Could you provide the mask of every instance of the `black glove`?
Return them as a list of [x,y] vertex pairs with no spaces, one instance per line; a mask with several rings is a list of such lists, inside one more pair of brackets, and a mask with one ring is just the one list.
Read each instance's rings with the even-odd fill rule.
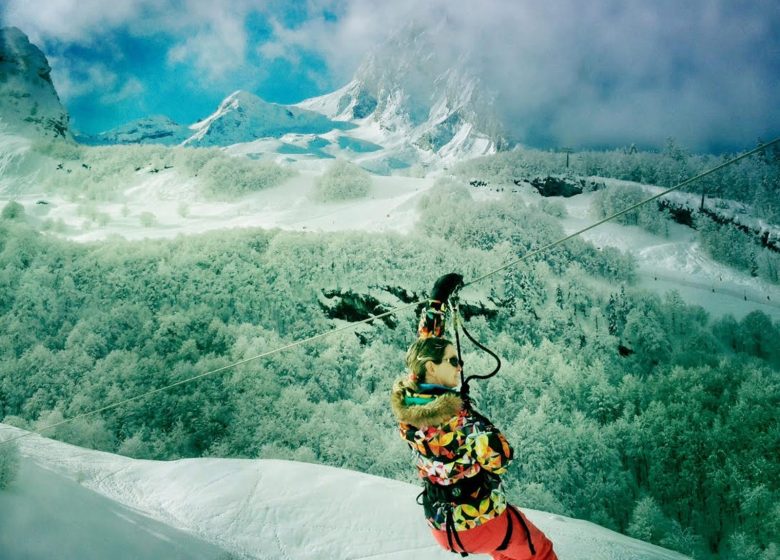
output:
[[463,276],[457,273],[449,273],[438,278],[435,282],[431,292],[431,299],[438,301],[445,304],[452,294],[458,289],[463,286]]

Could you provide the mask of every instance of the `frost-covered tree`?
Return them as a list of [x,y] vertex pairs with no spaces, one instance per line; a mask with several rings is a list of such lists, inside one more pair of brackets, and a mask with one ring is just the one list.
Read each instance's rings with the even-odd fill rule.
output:
[[223,155],[211,158],[204,164],[198,176],[201,180],[203,194],[210,198],[225,200],[233,200],[249,194],[276,186],[295,174],[293,170],[275,163],[266,161],[255,161],[240,157],[231,157]]
[[643,364],[649,367],[668,361],[670,353],[670,341],[656,313],[636,308],[627,313],[624,335]]
[[19,463],[19,456],[18,447],[15,442],[4,442],[0,439],[0,490],[7,488],[15,479],[18,473]]
[[18,220],[23,219],[25,215],[25,211],[23,206],[19,203],[15,201],[10,201],[5,205],[0,213],[0,218],[6,220]]
[[631,514],[631,519],[627,529],[628,535],[638,539],[657,544],[659,543],[670,527],[670,521],[664,514],[654,498],[651,496],[644,496],[638,500]]
[[153,212],[145,211],[139,214],[139,220],[142,226],[147,228],[152,227],[157,223],[157,219]]
[[[597,192],[594,197],[593,208],[600,219],[627,209],[649,198],[650,194],[639,186],[631,185],[629,186],[613,186]],[[668,236],[670,220],[668,210],[658,208],[657,202],[650,202],[616,218],[618,222],[627,225],[635,225],[657,235]]]
[[316,199],[325,202],[336,202],[362,198],[369,194],[372,183],[371,175],[356,165],[344,160],[338,159],[333,162],[319,179],[316,184],[314,195]]

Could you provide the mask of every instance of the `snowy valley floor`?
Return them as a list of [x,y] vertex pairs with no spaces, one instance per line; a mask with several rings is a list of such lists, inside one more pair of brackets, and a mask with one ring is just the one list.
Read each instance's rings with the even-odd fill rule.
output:
[[[390,560],[453,559],[451,554],[439,549],[428,532],[415,498],[419,490],[416,486],[350,471],[311,464],[269,460],[197,459],[166,462],[142,461],[76,447],[34,435],[18,440],[22,458],[20,477],[12,487],[0,494],[0,548],[3,560],[83,559],[182,558],[225,560],[233,557],[275,560],[321,559],[326,560]],[[684,556],[616,533],[588,522],[532,510],[523,511],[552,538],[560,560],[682,560]],[[0,440],[24,433],[14,428],[0,424]]]

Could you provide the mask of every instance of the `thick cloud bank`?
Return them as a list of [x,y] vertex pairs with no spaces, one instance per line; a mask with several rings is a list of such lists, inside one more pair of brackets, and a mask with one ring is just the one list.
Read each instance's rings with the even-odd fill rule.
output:
[[[138,57],[137,67],[132,67],[132,53],[122,52],[123,38],[156,41],[160,59],[170,68],[186,66],[203,79],[200,88],[223,87],[222,96],[239,87],[253,86],[263,98],[286,87],[307,96],[323,93],[347,82],[365,56],[394,30],[412,19],[435,33],[435,56],[468,62],[486,85],[496,91],[497,108],[513,139],[536,146],[614,146],[629,143],[659,145],[669,135],[696,151],[734,149],[752,145],[759,137],[767,139],[780,133],[780,112],[776,111],[780,80],[780,11],[772,0],[741,2],[714,0],[631,2],[557,0],[552,2],[435,0],[422,7],[409,0],[382,4],[371,0],[312,0],[297,3],[230,0],[217,6],[204,0],[127,1],[120,7],[95,1],[47,0],[46,10],[23,0],[9,0],[0,14],[4,24],[20,26],[51,57],[55,77],[66,90],[62,97],[89,95],[90,75],[101,84],[101,91],[92,93],[103,104],[134,98],[139,105],[155,107],[154,96],[164,89],[146,82],[144,67],[152,56]],[[84,65],[68,45],[105,49],[104,59]],[[268,69],[279,61],[296,70],[287,77]],[[308,90],[279,83],[291,78],[306,81]],[[122,71],[111,60],[123,59]]]

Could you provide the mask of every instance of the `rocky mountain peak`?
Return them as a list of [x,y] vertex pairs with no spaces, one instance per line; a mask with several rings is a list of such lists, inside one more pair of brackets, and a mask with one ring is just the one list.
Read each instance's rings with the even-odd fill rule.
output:
[[438,36],[445,31],[442,27],[426,28],[412,22],[400,29],[367,56],[348,85],[334,93],[302,102],[300,106],[320,111],[334,119],[374,122],[389,135],[404,139],[407,149],[419,151],[421,159],[471,157],[496,151],[505,145],[503,131],[494,109],[493,95],[470,69],[468,53],[452,51],[443,47]]
[[58,137],[71,137],[68,126],[69,117],[56,92],[50,75],[51,69],[43,52],[29,41],[28,37],[17,27],[0,28],[0,113],[2,122],[12,131]]

